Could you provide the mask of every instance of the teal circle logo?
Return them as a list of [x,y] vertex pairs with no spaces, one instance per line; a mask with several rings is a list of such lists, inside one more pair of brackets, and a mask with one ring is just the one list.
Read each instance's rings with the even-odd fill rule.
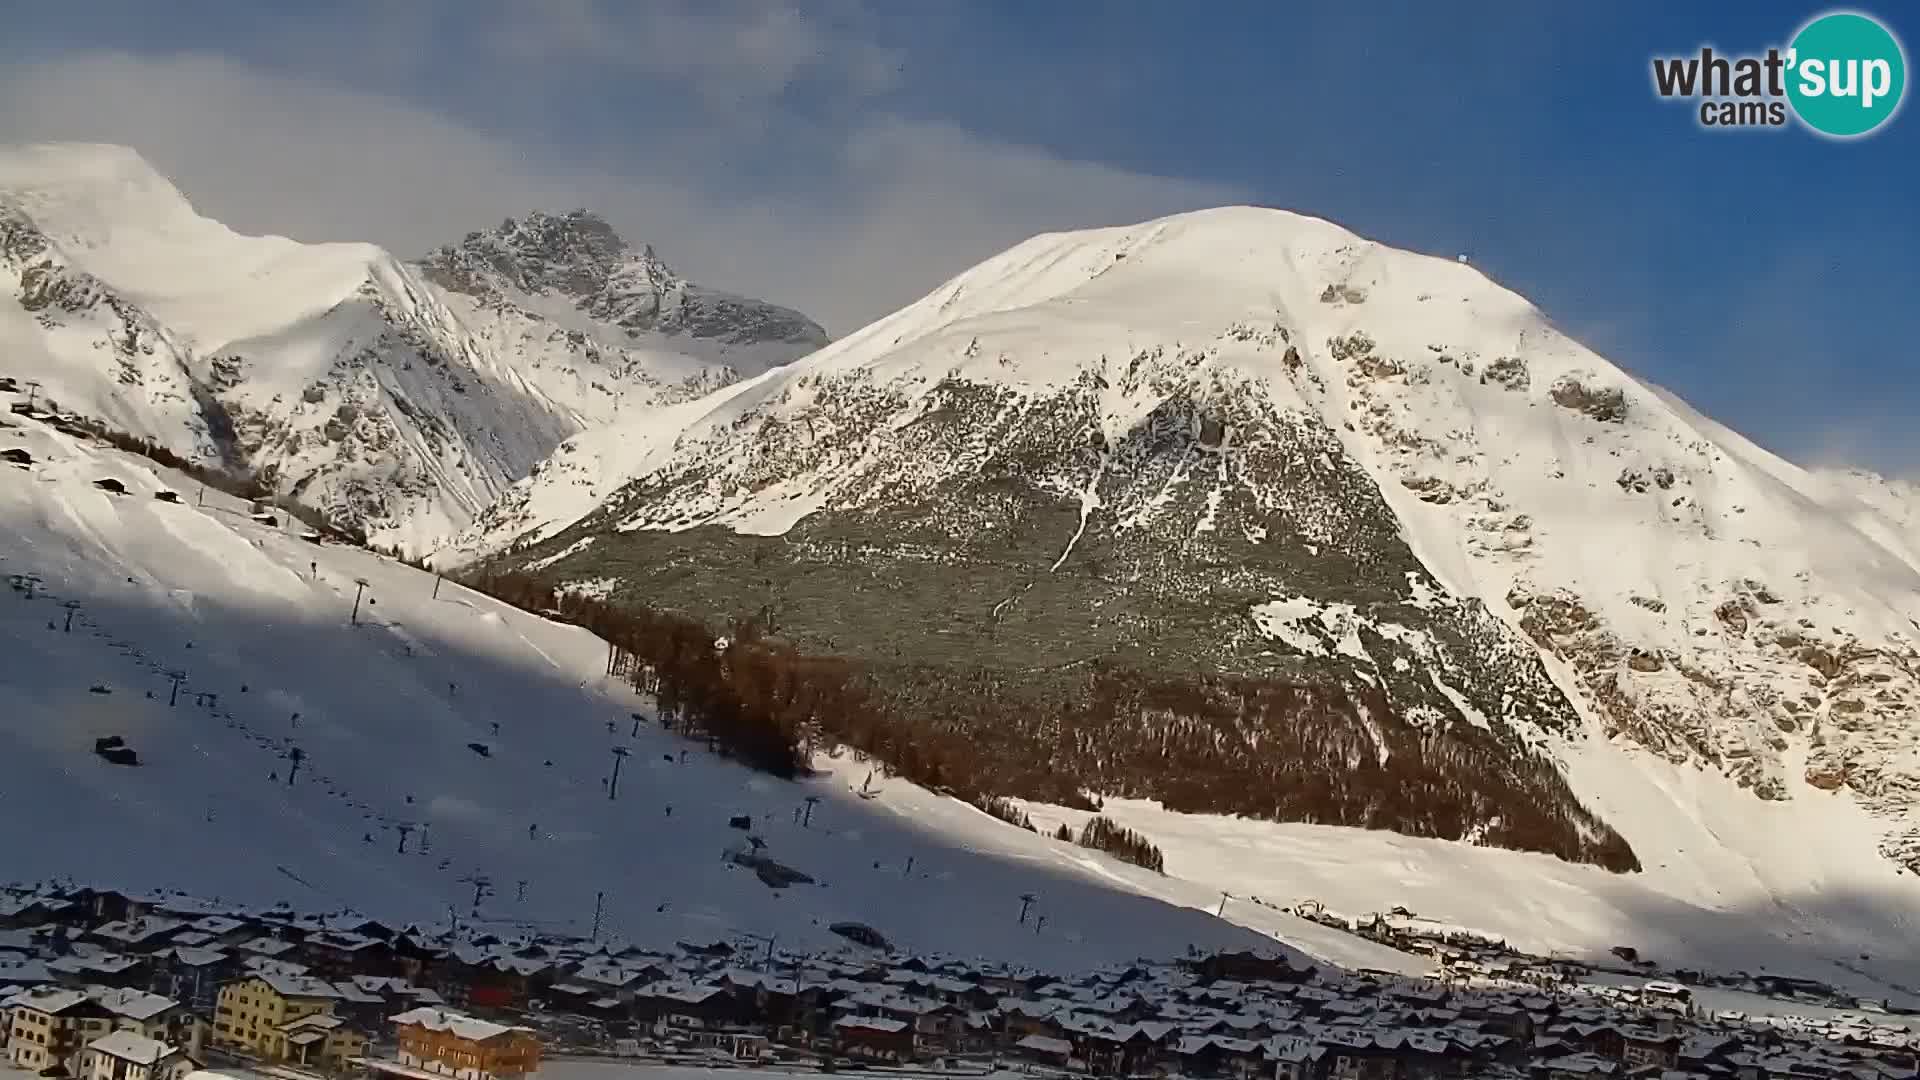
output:
[[1811,129],[1831,137],[1848,138],[1867,134],[1881,126],[1895,114],[1904,95],[1906,68],[1904,52],[1892,33],[1871,17],[1849,12],[1837,12],[1818,17],[1802,28],[1790,43],[1787,95],[1797,116]]

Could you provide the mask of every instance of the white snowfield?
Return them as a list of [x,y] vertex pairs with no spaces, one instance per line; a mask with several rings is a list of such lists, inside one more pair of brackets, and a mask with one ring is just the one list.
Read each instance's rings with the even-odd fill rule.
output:
[[[26,448],[34,466],[0,465],[0,574],[36,578],[35,598],[0,590],[0,819],[10,837],[5,876],[29,882],[59,876],[132,888],[174,888],[259,906],[279,902],[445,926],[450,912],[470,925],[476,875],[491,882],[476,921],[588,934],[598,894],[604,894],[603,931],[640,943],[708,942],[743,932],[777,936],[781,949],[858,949],[827,928],[843,919],[865,923],[914,951],[994,958],[1065,971],[1139,956],[1181,956],[1190,945],[1281,947],[1268,937],[1206,914],[1209,886],[1157,878],[1089,851],[1009,827],[971,807],[893,782],[873,801],[852,794],[868,767],[848,761],[820,778],[790,783],[747,771],[660,729],[644,702],[604,679],[605,646],[586,632],[527,615],[462,588],[430,575],[358,549],[307,543],[296,529],[257,523],[238,502],[151,467],[143,459],[84,445],[33,422],[5,416],[0,449]],[[767,855],[818,880],[776,891],[722,856],[749,843],[730,817],[748,815]],[[95,739],[118,735],[140,756],[138,767],[113,765],[93,753]],[[615,800],[604,788],[618,748],[626,749]],[[794,818],[809,795],[820,799],[804,829]],[[358,626],[349,623],[360,578],[367,581]],[[1036,897],[1028,923],[1019,923],[1022,893]],[[125,496],[95,488],[106,477],[125,484]],[[1285,917],[1309,941],[1324,930]],[[179,492],[179,505],[155,499],[160,489]],[[171,708],[172,671],[185,673]],[[291,749],[304,755],[290,785]]]
[[[742,532],[780,534],[812,512],[895,496],[950,464],[897,455],[892,436],[927,409],[935,387],[952,378],[1041,396],[1098,375],[1102,426],[1111,441],[1176,389],[1206,400],[1220,387],[1254,387],[1280,411],[1332,431],[1381,488],[1414,552],[1454,597],[1478,599],[1539,645],[1551,672],[1587,720],[1585,736],[1552,744],[1578,794],[1631,841],[1647,872],[1622,878],[1537,857],[1353,831],[1181,817],[1122,806],[1114,814],[1163,846],[1172,875],[1275,901],[1318,900],[1353,915],[1400,905],[1543,949],[1590,951],[1630,944],[1664,960],[1723,968],[1797,968],[1842,982],[1908,979],[1920,884],[1895,861],[1920,854],[1920,512],[1913,487],[1866,475],[1813,473],[1774,456],[1560,334],[1533,306],[1466,265],[1384,247],[1317,218],[1242,206],[1183,215],[1135,226],[1037,237],[954,278],[921,300],[799,361],[690,405],[576,439],[442,554],[452,562],[573,524],[632,481],[694,474],[706,480],[644,501],[622,528],[685,528],[716,523]],[[756,472],[765,440],[834,435],[835,415],[816,409],[823,387],[853,379],[901,402],[889,415],[844,417],[862,428],[799,474]],[[1306,598],[1276,596],[1247,617],[1278,643],[1312,641],[1301,621],[1351,620]],[[1181,482],[1226,488],[1237,476],[1196,467]],[[1151,506],[1122,508],[1122,527],[1151,518]],[[1185,375],[1133,379],[1131,364]],[[1086,483],[1062,477],[1063,498],[1080,498]]]
[[199,214],[183,194],[131,149],[85,143],[0,147],[0,375],[37,383],[37,397],[204,461],[239,455],[254,469],[275,471],[282,491],[366,525],[377,541],[422,551],[463,526],[571,434],[628,410],[726,382],[803,352],[799,345],[724,346],[680,335],[630,334],[596,322],[555,297],[515,294],[489,306],[433,284],[422,270],[369,243],[304,244],[279,236],[245,236]]

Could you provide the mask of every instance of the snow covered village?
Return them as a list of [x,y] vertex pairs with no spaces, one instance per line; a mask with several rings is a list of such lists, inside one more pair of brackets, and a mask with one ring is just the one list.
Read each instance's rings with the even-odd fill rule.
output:
[[865,925],[836,926],[856,947],[826,956],[785,952],[774,938],[685,942],[666,950],[571,938],[393,927],[355,914],[238,909],[182,895],[64,888],[8,892],[0,907],[5,1056],[15,1067],[43,1077],[181,1079],[199,1070],[254,1072],[283,1079],[336,1076],[508,1079],[614,1064],[823,1070],[880,1068],[961,1075],[1013,1070],[1035,1075],[1168,1076],[1336,1080],[1447,1077],[1577,1078],[1824,1077],[1888,1080],[1913,1076],[1920,1035],[1888,1014],[1830,1010],[1825,1018],[1763,1018],[1711,1007],[1679,984],[1649,980],[1602,989],[1582,966],[1506,959],[1497,975],[1461,947],[1427,943],[1444,961],[1431,978],[1326,970],[1282,949],[1233,951],[1070,973],[889,951]]

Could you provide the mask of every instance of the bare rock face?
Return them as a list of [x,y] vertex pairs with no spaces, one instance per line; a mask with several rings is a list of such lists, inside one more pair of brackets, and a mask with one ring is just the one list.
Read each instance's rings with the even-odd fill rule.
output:
[[1512,391],[1526,391],[1530,385],[1530,375],[1525,361],[1517,357],[1504,356],[1491,361],[1483,370],[1481,377],[1482,383],[1491,383]]
[[1625,392],[1616,387],[1593,387],[1579,377],[1567,376],[1555,382],[1549,394],[1556,405],[1581,413],[1601,423],[1618,423],[1626,418],[1628,410]]
[[559,215],[536,212],[519,219],[510,219],[494,230],[471,233],[460,243],[436,250],[419,263],[424,274],[441,287],[496,303],[509,303],[513,296],[556,294],[594,321],[616,327],[635,338],[646,332],[684,336],[730,345],[781,344],[810,350],[828,343],[825,331],[800,313],[771,304],[702,288],[675,274],[648,245],[636,251],[604,219],[588,211],[578,210]]

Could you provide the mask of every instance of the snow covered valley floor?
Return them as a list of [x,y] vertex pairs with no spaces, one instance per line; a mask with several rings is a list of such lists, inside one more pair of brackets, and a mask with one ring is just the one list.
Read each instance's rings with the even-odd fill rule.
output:
[[[181,890],[248,903],[342,906],[397,920],[468,922],[478,876],[491,883],[477,920],[585,933],[603,896],[603,930],[646,945],[766,933],[791,950],[845,947],[830,922],[864,921],[904,948],[1075,970],[1113,960],[1279,940],[1338,965],[1423,972],[1430,963],[1279,910],[1312,898],[1349,917],[1403,905],[1421,916],[1491,934],[1533,951],[1598,956],[1623,943],[1666,966],[1778,972],[1826,980],[1868,996],[1904,998],[1916,952],[1911,924],[1920,888],[1867,851],[1823,839],[1851,804],[1770,806],[1697,775],[1653,769],[1602,743],[1578,750],[1575,765],[1649,864],[1647,873],[1622,877],[1537,856],[1343,829],[1191,817],[1108,799],[1106,815],[1144,833],[1167,853],[1166,877],[1002,823],[969,806],[893,780],[871,801],[852,795],[868,766],[823,759],[824,775],[794,784],[752,774],[658,728],[642,700],[603,679],[604,647],[587,633],[522,613],[423,573],[359,549],[305,543],[296,531],[252,521],[242,504],[154,466],[15,417],[0,432],[0,450],[25,449],[34,464],[0,466],[0,571],[18,586],[0,594],[0,814],[11,837],[0,877]],[[744,838],[727,820],[748,814],[771,856],[819,881],[775,891],[722,857]],[[137,768],[96,757],[94,740],[116,734],[140,755]],[[1025,893],[1048,918],[1040,932],[1016,919]],[[1750,862],[1756,833],[1793,858]],[[627,749],[615,799],[604,788],[618,748]],[[1042,833],[1070,812],[1031,806]],[[808,795],[820,798],[807,828],[793,820]],[[359,578],[366,581],[358,626],[349,622]],[[124,484],[125,495],[96,488],[105,477]],[[171,707],[172,671],[185,673]]]

